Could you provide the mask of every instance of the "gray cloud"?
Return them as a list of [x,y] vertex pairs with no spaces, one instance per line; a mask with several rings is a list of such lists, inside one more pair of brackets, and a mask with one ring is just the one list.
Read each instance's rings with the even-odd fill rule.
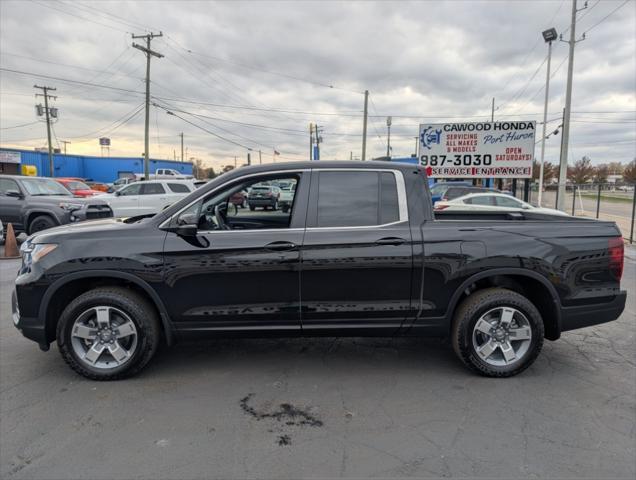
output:
[[[395,115],[392,139],[394,155],[411,155],[420,118],[399,118],[403,115],[423,115],[427,121],[446,121],[461,115],[476,121],[489,115],[491,96],[497,98],[497,118],[541,119],[545,70],[541,69],[515,102],[510,101],[526,84],[547,53],[539,32],[552,25],[563,32],[569,24],[570,0],[536,2],[470,1],[436,2],[130,2],[0,2],[0,63],[2,67],[98,83],[141,92],[145,65],[142,53],[131,48],[130,32],[143,33],[143,25],[167,34],[152,45],[166,57],[152,62],[153,96],[227,105],[309,112],[346,112],[351,116],[319,115],[240,109],[163,100],[172,107],[229,121],[184,117],[233,140],[263,151],[264,160],[271,161],[273,147],[286,159],[307,157],[308,139],[306,131],[310,121],[324,126],[323,158],[346,158],[361,155],[362,90],[371,90],[371,117],[368,148],[371,155],[383,155],[386,149],[385,115]],[[576,47],[570,159],[590,155],[595,162],[633,159],[636,151],[636,3],[631,2],[588,32],[587,39]],[[143,150],[143,114],[112,132],[104,128],[123,118],[144,100],[140,95],[4,73],[0,77],[0,123],[2,127],[34,121],[33,83],[57,86],[61,116],[55,130],[59,138],[72,139],[71,150],[99,154],[96,134],[79,137],[100,130],[113,138],[113,153],[135,155]],[[178,132],[185,132],[189,152],[218,166],[246,156],[246,151],[153,108],[151,115],[151,155],[170,158],[178,147]],[[46,141],[42,124],[0,131],[1,145],[39,146]],[[555,75],[551,85],[549,128],[556,128],[563,107],[567,61]],[[622,2],[603,0],[580,14],[578,33],[590,28]],[[560,136],[552,136],[547,143],[547,160],[558,159]],[[553,71],[567,55],[567,44],[558,42],[554,46]],[[257,128],[230,121],[267,126],[272,128]],[[57,65],[23,58],[28,56]],[[335,85],[334,90],[317,84]]]

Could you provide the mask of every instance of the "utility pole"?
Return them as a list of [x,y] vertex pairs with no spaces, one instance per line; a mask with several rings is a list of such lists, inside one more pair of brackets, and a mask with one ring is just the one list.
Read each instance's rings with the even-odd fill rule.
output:
[[250,166],[251,164],[251,155],[249,151],[247,154],[247,165]]
[[361,160],[364,161],[366,160],[366,151],[367,129],[368,107],[368,101],[369,91],[365,89],[364,96],[365,94],[364,105],[363,131],[362,146],[362,151]]
[[45,108],[44,107],[47,127],[48,153],[50,174],[51,178],[55,176],[53,154],[51,134],[50,110],[48,104],[48,99],[51,98],[57,99],[57,96],[52,96],[47,93],[50,91],[56,91],[56,88],[44,86],[40,86],[34,85],[34,88],[40,89],[44,92],[41,94],[36,94],[36,97],[40,96],[44,96]]
[[61,141],[64,145],[64,153],[66,156],[67,150],[66,145],[72,143],[71,141],[61,140]]
[[161,59],[163,55],[155,51],[151,50],[151,40],[156,37],[162,37],[162,31],[158,34],[151,33],[144,35],[132,35],[132,39],[140,39],[145,38],[146,42],[146,46],[140,45],[133,42],[132,46],[137,49],[145,53],[147,62],[146,67],[146,73],[145,112],[145,139],[144,162],[144,176],[147,181],[149,178],[149,110],[150,88],[150,65],[151,55]]
[[[565,203],[566,184],[567,178],[568,150],[570,121],[571,105],[573,74],[574,50],[575,44],[579,41],[575,40],[576,14],[581,10],[577,10],[577,0],[572,0],[572,7],[570,33],[570,40],[565,43],[569,43],[568,70],[566,89],[565,111],[563,123],[562,140],[562,145],[560,157],[560,164],[558,186],[558,201],[557,208],[562,211],[566,208]],[[583,9],[587,8],[587,1]],[[581,40],[585,38],[584,34]]]
[[495,123],[494,122],[494,121],[495,103],[495,99],[493,96],[492,100],[491,115],[491,122]]
[[262,153],[260,149],[259,150],[259,164],[262,164]]
[[316,124],[314,124],[315,129],[316,147],[316,151],[315,160],[320,160],[320,139],[318,129],[318,125]]
[[237,166],[237,156],[234,156],[234,167],[236,170]]
[[552,43],[557,37],[556,29],[552,28],[542,33],[544,39],[548,44],[548,54],[546,78],[543,123],[541,145],[541,153],[539,177],[538,198],[538,206],[542,207],[542,197],[543,183],[544,167],[545,149],[547,122],[548,105],[549,95],[549,89],[551,65]]
[[184,136],[183,132],[180,133],[181,143],[181,162],[184,162]]
[[310,138],[310,142],[309,147],[310,145],[309,155],[309,159],[310,161],[313,160],[313,125],[310,121],[309,128]]
[[390,134],[391,130],[392,118],[391,116],[388,116],[386,121],[387,125],[388,132],[387,135],[387,154],[386,156],[390,158],[391,154],[390,153]]

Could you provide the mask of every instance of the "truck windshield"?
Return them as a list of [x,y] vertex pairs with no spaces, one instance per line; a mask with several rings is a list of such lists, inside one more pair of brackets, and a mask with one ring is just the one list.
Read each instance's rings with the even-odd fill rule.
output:
[[30,195],[39,196],[47,195],[66,196],[72,196],[71,192],[70,192],[60,184],[53,180],[42,178],[23,178],[21,181],[25,189]]

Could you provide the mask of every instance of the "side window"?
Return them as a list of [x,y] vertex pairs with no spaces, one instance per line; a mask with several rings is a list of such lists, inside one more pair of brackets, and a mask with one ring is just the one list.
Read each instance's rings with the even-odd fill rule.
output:
[[126,196],[139,195],[141,191],[142,184],[140,183],[135,183],[128,186],[124,187],[119,191],[121,196]]
[[396,182],[394,174],[387,172],[381,173],[380,194],[380,224],[396,222],[399,220],[399,212],[397,188]]
[[174,183],[168,183],[168,186],[171,191],[175,193],[188,193],[191,191],[190,190],[186,184]]
[[8,191],[13,191],[20,192],[17,182],[11,179],[7,178],[0,178],[0,194],[5,195],[6,195]]
[[490,196],[478,196],[470,199],[469,198],[470,202],[466,201],[466,203],[470,203],[475,205],[479,205],[492,206],[493,204],[492,197]]
[[145,195],[152,195],[161,194],[165,193],[165,190],[162,184],[158,183],[150,183],[146,184],[143,184],[142,194]]
[[494,197],[497,206],[499,207],[518,208],[522,208],[522,204],[518,201],[511,197],[510,198],[506,197]]
[[[177,225],[192,224],[196,223],[200,231],[231,230],[249,230],[289,228],[295,203],[296,187],[301,178],[300,174],[288,174],[283,177],[273,177],[253,178],[248,181],[234,184],[220,192],[212,193],[180,213],[176,220]],[[286,181],[292,187],[287,191],[283,191],[273,186],[270,182],[275,180]]]
[[399,220],[399,214],[397,188],[394,175],[388,172],[384,173],[359,171],[354,172],[340,171],[319,173],[316,227],[333,227],[370,226],[393,222]]

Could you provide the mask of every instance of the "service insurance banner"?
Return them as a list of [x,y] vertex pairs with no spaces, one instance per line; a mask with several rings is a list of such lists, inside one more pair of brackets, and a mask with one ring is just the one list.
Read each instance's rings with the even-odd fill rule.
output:
[[427,124],[421,124],[419,132],[418,153],[420,164],[426,168],[428,176],[434,178],[531,178],[534,154],[536,121],[504,121],[502,122]]

